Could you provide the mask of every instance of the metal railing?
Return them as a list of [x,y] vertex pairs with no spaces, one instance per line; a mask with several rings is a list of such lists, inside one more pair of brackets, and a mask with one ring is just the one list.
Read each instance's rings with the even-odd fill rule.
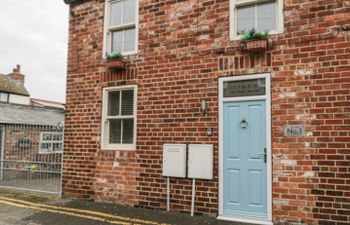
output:
[[63,128],[59,126],[25,125],[0,125],[0,187],[49,193],[60,194],[62,181],[61,179],[62,171],[63,140],[64,138]]

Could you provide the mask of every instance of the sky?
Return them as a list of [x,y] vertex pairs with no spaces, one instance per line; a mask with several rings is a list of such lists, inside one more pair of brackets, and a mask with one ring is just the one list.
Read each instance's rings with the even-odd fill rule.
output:
[[64,4],[63,0],[0,0],[0,74],[10,74],[17,64],[21,64],[21,73],[25,75],[25,85],[32,97],[56,101],[65,102],[67,53],[68,31],[68,6]]

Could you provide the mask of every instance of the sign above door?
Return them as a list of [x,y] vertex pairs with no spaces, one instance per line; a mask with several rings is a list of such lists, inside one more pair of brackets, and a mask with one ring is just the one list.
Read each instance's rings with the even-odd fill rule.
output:
[[250,96],[254,96],[265,95],[266,92],[265,87],[265,78],[261,78],[259,79],[239,80],[231,81],[227,81],[223,82],[223,97],[237,97]]

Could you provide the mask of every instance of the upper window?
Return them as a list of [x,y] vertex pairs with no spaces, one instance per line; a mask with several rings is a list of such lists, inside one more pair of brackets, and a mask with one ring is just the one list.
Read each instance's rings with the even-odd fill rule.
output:
[[102,149],[130,150],[134,150],[136,147],[136,99],[137,94],[136,86],[125,86],[121,87],[106,88],[104,89],[102,122]]
[[253,29],[260,31],[268,31],[272,34],[275,33],[279,33],[283,31],[283,0],[230,0],[231,4],[230,10],[230,33],[231,39],[237,38],[246,31]]
[[129,54],[136,53],[137,49],[137,44],[138,40],[137,29],[138,0],[106,0],[106,8],[105,31],[105,53],[121,52],[124,54]]
[[17,143],[17,146],[22,149],[29,148],[30,148],[32,144],[30,139],[28,138],[20,138]]
[[44,153],[59,153],[63,152],[63,133],[61,132],[41,132],[40,137],[40,142],[39,153],[43,154]]
[[9,94],[8,93],[0,92],[0,102],[8,102],[9,100]]

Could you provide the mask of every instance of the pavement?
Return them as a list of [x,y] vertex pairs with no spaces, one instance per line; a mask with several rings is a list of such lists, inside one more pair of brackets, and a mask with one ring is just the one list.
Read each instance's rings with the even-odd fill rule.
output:
[[109,225],[113,224],[122,225],[249,225],[249,224],[216,220],[218,219],[202,216],[196,216],[192,217],[183,213],[176,213],[157,210],[153,210],[128,207],[117,204],[96,202],[84,200],[59,198],[58,196],[47,195],[27,192],[20,192],[4,189],[0,189],[0,225]]

